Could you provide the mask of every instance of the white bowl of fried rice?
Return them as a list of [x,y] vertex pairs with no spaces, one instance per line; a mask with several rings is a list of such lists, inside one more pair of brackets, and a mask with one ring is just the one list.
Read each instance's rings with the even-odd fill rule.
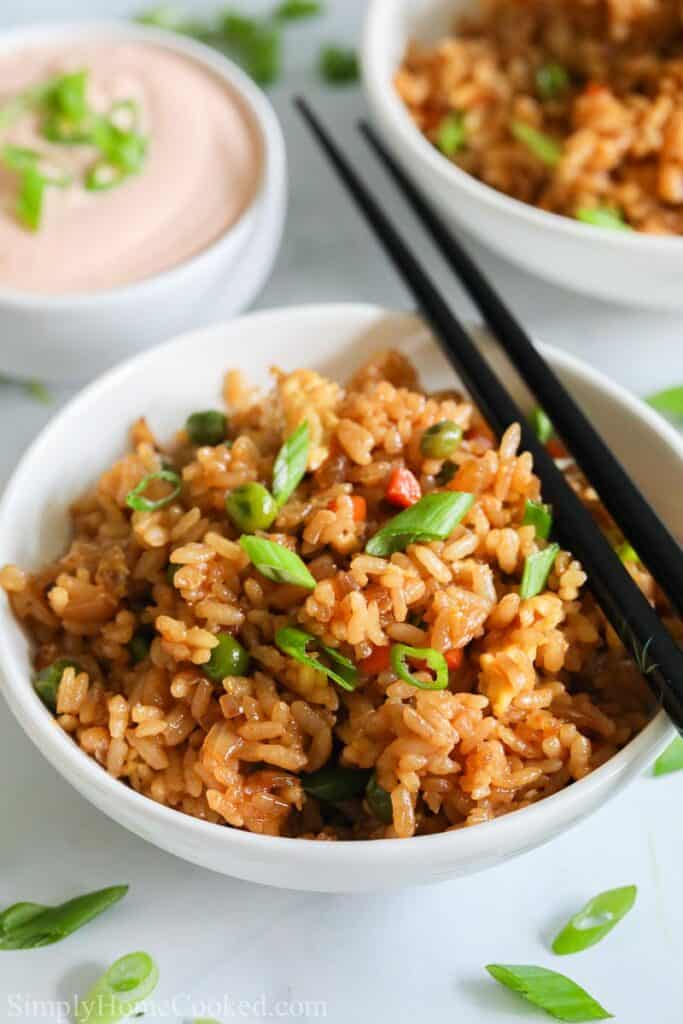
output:
[[680,71],[683,54],[683,20],[676,0],[633,3],[628,0],[560,0],[555,4],[523,0],[372,0],[368,10],[362,48],[363,78],[372,115],[394,155],[406,167],[451,226],[465,229],[503,257],[558,285],[616,303],[662,309],[682,309],[683,153]]
[[[416,318],[362,305],[324,305],[263,312],[185,335],[107,372],[59,413],[24,455],[0,504],[0,664],[3,694],[18,721],[49,763],[99,809],[141,837],[191,862],[242,879],[301,890],[346,891],[433,882],[492,867],[561,833],[597,809],[649,765],[674,734],[592,602],[581,566],[564,550],[534,592],[522,592],[525,561],[549,543],[525,520],[529,502],[541,498],[529,455],[517,452],[517,428],[496,443],[428,333]],[[681,477],[683,443],[658,415],[589,367],[555,349],[543,352],[678,536],[683,536],[683,510],[671,481]],[[429,537],[389,525],[402,508],[418,518],[426,499],[458,513]],[[566,458],[567,471],[616,545],[623,541]],[[299,463],[287,444],[287,472],[272,471],[282,444],[308,434]],[[644,567],[636,559],[628,567],[650,598],[667,614]],[[273,550],[288,564],[273,574]],[[302,663],[301,634],[314,665]],[[519,401],[531,404],[503,369]],[[268,516],[271,489],[281,503]],[[377,551],[391,535],[393,550]]]

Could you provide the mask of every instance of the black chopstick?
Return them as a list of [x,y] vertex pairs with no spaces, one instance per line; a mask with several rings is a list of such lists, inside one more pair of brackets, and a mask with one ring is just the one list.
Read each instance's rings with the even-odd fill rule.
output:
[[398,164],[372,127],[362,121],[360,129],[434,240],[445,259],[458,276],[497,340],[549,417],[586,477],[598,493],[604,505],[679,613],[683,615],[683,551],[554,372],[534,346],[527,333],[457,238],[443,223],[410,177]]
[[521,423],[523,448],[531,451],[546,501],[550,501],[557,512],[555,532],[561,543],[578,557],[589,575],[592,589],[605,614],[679,730],[683,732],[683,655],[595,523],[526,422],[519,408],[490,368],[417,259],[368,188],[305,101],[299,97],[295,102],[315,137],[435,331],[436,339],[484,415],[499,437],[512,422]]

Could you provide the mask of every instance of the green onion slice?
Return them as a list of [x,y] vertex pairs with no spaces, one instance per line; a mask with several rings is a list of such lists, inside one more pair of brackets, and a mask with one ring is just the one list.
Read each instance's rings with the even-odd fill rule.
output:
[[653,769],[654,776],[661,776],[678,771],[683,770],[683,738],[677,737],[656,760]]
[[566,91],[570,83],[569,75],[566,69],[560,64],[553,62],[542,65],[537,69],[535,77],[537,91],[540,97],[545,100],[551,100],[556,98]]
[[555,433],[554,427],[550,419],[541,407],[534,408],[529,416],[529,422],[538,439],[542,444],[546,444],[553,437]]
[[273,471],[272,493],[279,509],[283,506],[296,489],[303,478],[307,468],[310,445],[310,431],[308,422],[304,421],[286,440],[279,452],[275,461]]
[[372,555],[382,557],[404,550],[411,543],[447,539],[475,501],[473,494],[453,491],[428,494],[385,524],[368,542],[365,551]]
[[536,536],[542,539],[547,539],[550,533],[552,526],[552,514],[550,505],[543,503],[527,500],[525,506],[524,516],[522,521],[523,525],[534,525]]
[[322,49],[319,60],[319,68],[322,79],[330,84],[348,84],[358,80],[360,71],[357,54],[352,50],[329,44]]
[[233,56],[241,62],[251,77],[261,85],[270,85],[279,78],[281,67],[281,51],[282,37],[280,28],[276,23],[266,20],[251,18],[231,10],[223,15],[217,32],[213,33],[215,43],[219,49],[227,48]]
[[636,551],[628,541],[625,541],[617,547],[616,550],[617,555],[624,564],[629,563],[636,563],[639,561],[639,557]]
[[[154,511],[165,507],[172,503],[182,490],[182,483],[180,475],[173,470],[163,469],[144,477],[134,489],[130,491],[126,498],[126,505],[135,511]],[[149,484],[156,480],[162,480],[173,485],[171,492],[164,497],[156,500],[148,499],[143,495]]]
[[373,815],[381,822],[388,825],[392,824],[393,820],[393,808],[390,794],[378,784],[375,771],[373,771],[367,784],[365,792],[365,798],[369,808]]
[[544,549],[526,557],[519,591],[521,599],[529,599],[539,594],[545,589],[547,581],[560,549],[558,544],[554,543]]
[[98,980],[84,999],[79,1001],[76,1012],[76,1024],[116,1024],[133,1013],[137,1004],[149,997],[156,988],[159,977],[158,967],[150,955],[144,952],[135,952],[122,957],[109,967],[102,977]]
[[285,21],[292,20],[296,20],[318,16],[323,13],[323,4],[316,0],[284,0],[274,10],[273,15],[276,19]]
[[656,410],[683,428],[683,386],[679,386],[662,391],[646,399],[647,403]]
[[436,143],[437,147],[444,155],[451,157],[465,145],[466,135],[463,115],[459,112],[451,112],[442,119],[437,128]]
[[608,1019],[613,1017],[582,988],[566,976],[545,968],[529,965],[516,965],[490,964],[485,968],[492,977],[502,985],[520,994],[529,1002],[540,1007],[556,1019],[574,1024],[591,1021]]
[[243,535],[240,539],[240,544],[259,573],[269,579],[279,583],[285,583],[312,589],[316,586],[316,581],[302,560],[298,555],[282,545],[264,538],[251,535]]
[[31,231],[35,231],[39,229],[42,218],[46,180],[35,167],[28,167],[22,174],[20,189],[16,205],[16,213],[21,222]]
[[315,772],[301,777],[302,785],[307,794],[324,801],[335,803],[361,796],[365,791],[370,775],[369,771],[350,768],[338,765],[328,765]]
[[[284,653],[300,663],[310,667],[330,678],[347,691],[353,691],[357,685],[358,677],[357,669],[352,661],[342,655],[335,649],[325,645],[315,636],[297,628],[291,627],[285,627],[277,630],[275,634],[275,644]],[[315,645],[336,667],[330,667],[307,653],[307,648],[311,645]]]
[[[418,648],[402,644],[393,644],[390,655],[392,670],[399,678],[413,686],[425,690],[442,690],[447,688],[449,680],[447,663],[443,654],[430,648]],[[424,682],[416,678],[407,667],[407,659],[424,661],[435,674],[433,682]]]
[[633,230],[630,225],[626,223],[620,211],[606,207],[594,207],[590,208],[582,208],[576,211],[576,219],[591,226],[612,230],[629,231]]
[[58,942],[82,927],[123,898],[128,891],[128,885],[119,885],[92,892],[73,899],[61,905],[52,907],[29,903],[16,903],[0,914],[0,950],[12,950],[38,948]]
[[601,941],[632,908],[636,899],[637,889],[635,885],[611,889],[601,893],[592,899],[578,912],[574,915],[556,937],[552,946],[553,952],[559,955],[571,954],[582,951]]
[[521,121],[513,121],[511,125],[511,132],[514,138],[523,144],[540,160],[548,166],[556,166],[562,156],[562,150],[560,144],[550,136]]
[[34,379],[25,382],[24,389],[27,395],[44,405],[50,405],[53,399],[51,393],[43,382]]

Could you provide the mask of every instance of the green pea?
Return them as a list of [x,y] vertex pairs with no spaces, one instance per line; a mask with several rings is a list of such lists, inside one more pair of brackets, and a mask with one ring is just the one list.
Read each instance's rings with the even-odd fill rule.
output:
[[463,437],[463,432],[461,427],[451,420],[443,420],[429,427],[423,434],[420,446],[422,454],[427,458],[444,459],[451,455],[459,446]]
[[220,683],[226,676],[244,676],[247,672],[250,660],[248,651],[228,632],[219,634],[218,639],[218,645],[212,649],[210,660],[203,667],[204,672],[212,681]]
[[191,414],[186,421],[186,430],[193,445],[198,446],[218,446],[225,438],[227,423],[226,417],[222,412],[209,410]]
[[58,659],[50,665],[42,669],[34,679],[34,689],[44,704],[52,711],[56,711],[57,701],[57,693],[60,681],[65,670],[70,667],[74,668],[78,673],[81,669],[77,662],[69,659]]
[[277,504],[268,490],[262,485],[258,483],[247,483],[236,488],[226,496],[226,512],[236,527],[246,533],[252,533],[257,530],[265,530],[272,524],[278,513]]
[[375,771],[373,772],[367,784],[365,795],[368,806],[373,814],[378,820],[387,825],[393,823],[393,808],[390,794],[378,784]]
[[150,651],[152,641],[154,637],[154,630],[150,627],[143,627],[135,633],[128,645],[128,649],[132,660],[135,664],[145,660],[148,656]]

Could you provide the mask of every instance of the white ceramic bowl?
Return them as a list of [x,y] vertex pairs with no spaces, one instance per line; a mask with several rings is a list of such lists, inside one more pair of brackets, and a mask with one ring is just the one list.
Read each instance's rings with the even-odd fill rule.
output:
[[[393,344],[414,358],[427,388],[448,387],[455,378],[425,328],[413,318],[367,306],[328,305],[270,311],[191,333],[132,360],[102,377],[67,406],[46,428],[24,456],[7,487],[0,509],[0,562],[35,568],[64,550],[67,540],[67,506],[125,449],[129,424],[142,413],[161,436],[171,436],[190,411],[218,403],[222,375],[229,366],[241,367],[255,383],[265,384],[268,366],[312,366],[343,380],[375,350]],[[164,849],[213,870],[257,882],[303,890],[346,891],[431,882],[481,870],[545,842],[596,809],[649,765],[674,734],[662,712],[623,750],[584,780],[539,803],[497,820],[462,831],[412,839],[333,843],[265,837],[202,822],[153,802],[114,780],[63,733],[33,691],[29,646],[3,595],[0,599],[0,669],[3,692],[18,721],[45,757],[80,793],[116,821]],[[544,348],[546,356],[679,536],[683,536],[683,508],[670,482],[682,476],[683,442],[654,412],[581,362],[554,349]]]
[[503,257],[556,284],[618,303],[663,309],[683,309],[683,239],[600,229],[526,205],[487,186],[449,162],[418,132],[393,85],[393,77],[410,39],[435,40],[451,32],[457,14],[472,7],[472,0],[370,0],[362,47],[362,64],[365,89],[373,117],[392,152],[410,172],[450,225],[464,228]]
[[262,178],[251,205],[219,239],[192,258],[167,271],[129,285],[105,291],[51,296],[0,288],[0,372],[7,375],[70,382],[87,380],[132,354],[190,326],[208,299],[223,291],[222,315],[241,311],[250,303],[270,272],[281,240],[285,214],[287,181],[285,148],[280,124],[266,96],[241,69],[218,52],[182,36],[131,23],[129,22],[42,25],[4,32],[0,41],[0,57],[25,47],[89,41],[148,42],[193,59],[229,84],[242,98],[261,136],[263,152]]

